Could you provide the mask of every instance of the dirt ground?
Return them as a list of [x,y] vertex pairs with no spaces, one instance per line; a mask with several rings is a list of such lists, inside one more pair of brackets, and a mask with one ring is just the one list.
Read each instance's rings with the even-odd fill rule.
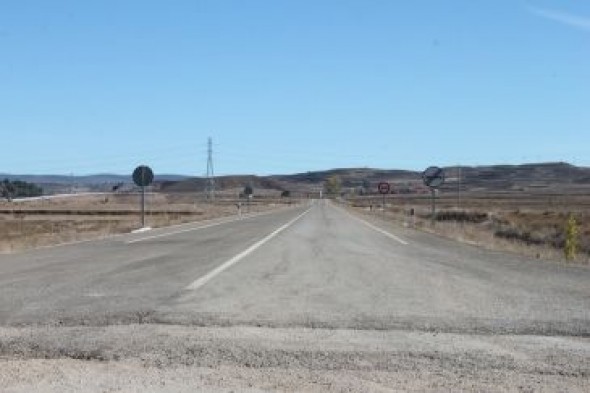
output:
[[[141,227],[139,195],[119,194],[84,196],[26,201],[0,202],[0,253],[9,253],[40,247],[108,237],[117,234],[130,232]],[[295,202],[285,199],[256,199],[249,205],[236,199],[219,199],[212,202],[199,199],[189,194],[169,194],[151,193],[146,196],[146,226],[154,228],[191,222],[207,220],[238,214],[237,204],[242,203],[242,213],[257,213]]]
[[274,391],[295,392],[375,392],[408,391],[432,392],[453,391],[512,392],[553,392],[557,391],[586,392],[590,390],[590,345],[587,339],[529,336],[487,336],[398,331],[364,331],[308,329],[274,329],[250,327],[215,328],[194,328],[178,326],[132,325],[101,328],[58,328],[0,329],[1,342],[9,343],[0,349],[0,384],[3,392],[140,392],[270,392]]
[[431,200],[429,196],[391,196],[386,199],[385,210],[382,197],[350,198],[346,203],[364,213],[390,220],[407,227],[413,227],[457,240],[495,250],[507,251],[540,258],[565,261],[564,248],[567,221],[571,215],[575,218],[578,230],[576,263],[590,263],[590,196],[582,195],[553,195],[512,193],[490,194],[467,193],[460,196],[440,194],[437,198],[437,219],[433,227],[431,219]]

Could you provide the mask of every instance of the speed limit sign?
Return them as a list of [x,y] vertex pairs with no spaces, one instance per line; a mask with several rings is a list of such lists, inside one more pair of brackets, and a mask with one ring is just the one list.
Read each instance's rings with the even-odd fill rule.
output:
[[379,193],[384,195],[389,193],[391,188],[389,183],[385,182],[382,182],[378,184],[378,189]]

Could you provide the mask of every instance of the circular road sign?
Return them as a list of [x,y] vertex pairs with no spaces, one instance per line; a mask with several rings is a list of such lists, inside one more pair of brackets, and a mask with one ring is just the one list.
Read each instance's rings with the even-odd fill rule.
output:
[[445,179],[444,169],[434,166],[433,166],[426,169],[423,173],[423,180],[425,185],[431,188],[435,188],[439,187],[444,183]]
[[386,182],[380,182],[378,185],[378,189],[379,193],[384,195],[389,193],[391,188],[390,189],[390,184]]
[[132,176],[134,182],[137,186],[144,187],[148,186],[152,183],[154,179],[154,175],[152,170],[150,167],[143,165],[137,167],[134,171]]

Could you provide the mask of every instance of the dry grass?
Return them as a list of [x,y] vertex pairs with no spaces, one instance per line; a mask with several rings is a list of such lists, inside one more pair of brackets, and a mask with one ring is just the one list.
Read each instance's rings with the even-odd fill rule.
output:
[[[0,252],[5,253],[15,252],[27,249],[86,240],[103,238],[116,234],[127,233],[140,227],[139,195],[85,196],[70,198],[24,202],[0,202]],[[151,194],[147,196],[146,217],[146,225],[155,228],[234,215],[237,213],[236,200],[220,199],[213,202],[197,201],[194,196],[187,194]],[[284,200],[268,199],[252,202],[250,212],[259,212],[279,207],[289,202]]]
[[[389,198],[386,202],[385,213],[381,209],[382,200],[378,198],[357,198],[348,202],[355,208],[396,221],[401,224],[490,249],[508,251],[539,258],[561,261],[565,260],[563,250],[566,224],[569,214],[574,214],[579,225],[579,250],[576,262],[590,264],[590,197],[575,195],[558,196],[552,195],[512,195],[503,194],[496,197],[488,195],[464,195],[461,200],[444,196],[438,200],[437,222],[432,226],[430,212],[430,200],[425,197],[413,198],[409,197]],[[412,208],[415,212],[415,216],[409,215]]]

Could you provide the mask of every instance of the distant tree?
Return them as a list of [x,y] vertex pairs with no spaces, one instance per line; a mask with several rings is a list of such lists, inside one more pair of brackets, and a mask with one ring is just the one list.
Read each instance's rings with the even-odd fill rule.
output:
[[41,196],[43,192],[42,188],[34,184],[18,180],[12,181],[6,179],[1,182],[0,187],[0,193],[2,197],[10,201],[14,198],[21,197],[34,197]]
[[286,198],[290,197],[291,194],[290,191],[286,190],[284,190],[281,195],[281,197]]
[[569,218],[566,225],[565,236],[565,244],[564,251],[566,260],[571,261],[575,259],[576,257],[578,245],[578,237],[579,231],[578,224],[573,214],[570,214]]
[[0,191],[2,198],[8,199],[9,203],[12,199],[14,191],[12,186],[9,180],[5,178],[0,184]]
[[112,187],[112,192],[115,192],[119,190],[124,184],[123,182],[120,182],[118,183]]
[[341,182],[340,178],[336,175],[334,175],[329,177],[326,181],[324,186],[325,190],[326,193],[330,196],[336,196],[340,194],[341,190]]

